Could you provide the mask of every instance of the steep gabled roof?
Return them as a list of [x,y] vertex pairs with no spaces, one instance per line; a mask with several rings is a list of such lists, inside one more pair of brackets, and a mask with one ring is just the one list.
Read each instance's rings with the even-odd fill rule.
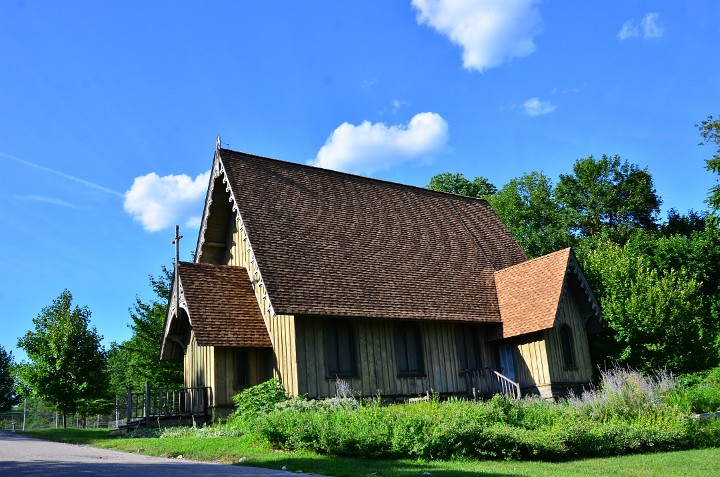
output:
[[581,307],[591,314],[596,314],[599,310],[597,302],[589,287],[571,249],[567,248],[556,252],[503,269],[495,273],[495,278],[502,321],[502,334],[496,338],[507,338],[554,327],[562,294],[570,289],[578,296]]
[[257,347],[272,347],[271,342],[246,270],[242,267],[180,262],[178,268],[180,280],[180,306],[186,310],[189,323],[183,324],[174,313],[177,308],[174,295],[172,296],[167,318],[164,340],[160,358],[169,360],[178,358],[177,350],[173,350],[172,338],[189,331],[188,324],[192,329],[198,344],[202,346]]
[[500,314],[495,287],[495,272],[526,260],[524,253],[486,201],[376,180],[348,174],[226,150],[218,149],[216,159],[220,164],[216,168],[226,175],[230,195],[243,222],[275,312],[289,314],[500,322]]

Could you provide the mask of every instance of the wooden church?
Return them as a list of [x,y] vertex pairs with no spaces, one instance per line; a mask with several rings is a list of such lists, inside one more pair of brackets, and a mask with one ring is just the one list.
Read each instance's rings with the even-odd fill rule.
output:
[[558,396],[590,382],[592,373],[586,332],[588,320],[599,315],[598,305],[571,248],[529,261],[487,201],[221,149],[217,143],[194,262],[178,263],[161,348],[161,360],[183,360],[186,388],[209,387],[211,406],[217,414],[232,405],[231,397],[243,389],[276,376],[290,394],[313,398],[335,396],[337,378],[364,396],[382,395],[385,399],[402,400],[433,392],[443,395],[478,396],[501,392],[517,395]]

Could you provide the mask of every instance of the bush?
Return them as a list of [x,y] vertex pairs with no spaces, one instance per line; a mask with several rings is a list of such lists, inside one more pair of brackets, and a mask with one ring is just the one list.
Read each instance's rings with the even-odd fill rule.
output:
[[[609,456],[640,452],[683,449],[720,445],[720,420],[700,420],[691,418],[687,409],[672,401],[677,387],[674,378],[666,372],[648,376],[632,370],[618,369],[604,373],[601,387],[559,403],[535,399],[515,400],[498,395],[485,402],[471,402],[458,400],[397,404],[384,407],[373,401],[360,406],[352,397],[307,401],[295,399],[276,405],[273,412],[257,416],[250,426],[257,435],[279,449],[305,449],[324,454],[359,457],[439,459],[468,458],[558,460],[582,457]],[[701,400],[693,393],[686,394],[687,399]],[[703,388],[694,388],[696,393],[709,393]],[[706,402],[712,400],[704,394]]]
[[291,399],[278,379],[272,379],[255,386],[245,389],[233,397],[236,409],[232,417],[235,418],[246,419],[271,412],[274,408],[276,404]]

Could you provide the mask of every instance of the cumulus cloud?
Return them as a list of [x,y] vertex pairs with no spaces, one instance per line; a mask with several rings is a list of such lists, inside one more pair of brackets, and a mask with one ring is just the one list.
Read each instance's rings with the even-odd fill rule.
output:
[[463,49],[463,66],[467,69],[474,69],[480,72],[487,68],[498,66],[512,58],[528,56],[535,51],[535,45],[533,39],[541,30],[541,22],[538,7],[539,0],[412,0],[412,4],[417,11],[417,23],[428,25],[448,38]]
[[210,170],[197,176],[194,180],[187,175],[169,175],[161,177],[154,172],[135,178],[133,183],[129,190],[125,192],[124,209],[135,220],[141,223],[145,231],[155,232],[168,228],[176,224],[181,224],[190,228],[198,228],[201,221],[202,205],[208,185]]
[[405,125],[389,125],[365,121],[358,126],[345,122],[335,129],[310,164],[320,167],[348,172],[370,173],[377,170],[386,169],[396,164],[409,161],[426,160],[446,148],[448,133],[448,124],[438,113],[424,112],[416,115]]
[[639,23],[632,19],[624,22],[620,30],[617,35],[617,39],[624,40],[634,38],[654,39],[659,38],[663,35],[664,30],[659,21],[659,13],[653,12],[645,15]]
[[536,97],[527,100],[523,105],[525,110],[526,114],[531,117],[535,117],[552,113],[558,107],[547,100],[542,100]]

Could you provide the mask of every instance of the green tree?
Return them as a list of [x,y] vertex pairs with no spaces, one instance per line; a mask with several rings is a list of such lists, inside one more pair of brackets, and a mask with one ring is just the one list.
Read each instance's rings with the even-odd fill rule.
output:
[[647,169],[640,169],[637,165],[622,161],[618,155],[611,157],[604,155],[598,161],[592,156],[577,160],[574,165],[572,174],[561,174],[556,190],[557,200],[568,213],[571,228],[574,234],[583,237],[592,236],[602,232],[616,242],[622,243],[630,236],[633,229],[639,228],[650,230],[655,228],[661,200],[655,191],[652,178]]
[[629,243],[625,247],[605,239],[596,241],[590,248],[586,242],[580,254],[584,269],[601,304],[603,319],[608,325],[616,346],[600,343],[610,359],[646,371],[667,368],[675,372],[689,372],[707,368],[717,364],[716,331],[706,323],[707,298],[702,292],[702,283],[686,270],[669,268],[659,269],[649,256],[638,251],[637,246]]
[[[706,169],[711,172],[720,175],[720,118],[715,119],[711,114],[707,119],[696,125],[699,129],[702,140],[699,144],[702,145],[711,144],[718,148],[711,158],[706,160]],[[706,201],[714,213],[720,212],[720,178],[718,178],[715,185],[711,187]]]
[[573,239],[568,230],[566,216],[556,200],[552,181],[546,176],[539,172],[532,172],[513,179],[488,200],[523,249],[529,257],[536,257],[570,246]]
[[15,382],[13,368],[13,361],[12,352],[7,352],[0,344],[0,412],[5,412],[10,410],[13,406],[17,404],[20,400],[15,391]]
[[495,194],[497,189],[489,180],[482,176],[476,177],[471,181],[466,178],[460,173],[454,173],[447,172],[433,176],[426,187],[430,189],[440,191],[478,198],[486,198]]
[[83,409],[83,401],[106,398],[109,384],[107,369],[107,355],[100,343],[102,338],[90,324],[91,311],[86,307],[73,306],[71,293],[66,289],[33,320],[36,330],[27,332],[18,342],[18,346],[26,352],[30,361],[19,368],[23,382],[27,384],[34,395],[55,405],[63,419],[63,427],[67,426],[67,415]]
[[155,297],[146,303],[138,298],[130,311],[132,335],[130,339],[120,344],[112,343],[109,355],[109,364],[112,371],[112,386],[116,393],[123,393],[127,386],[142,390],[145,381],[149,381],[153,387],[181,387],[183,383],[183,366],[181,362],[160,362],[159,353],[164,331],[164,325],[172,281],[172,274],[166,267],[162,267],[162,273],[157,277],[150,275],[149,280]]

